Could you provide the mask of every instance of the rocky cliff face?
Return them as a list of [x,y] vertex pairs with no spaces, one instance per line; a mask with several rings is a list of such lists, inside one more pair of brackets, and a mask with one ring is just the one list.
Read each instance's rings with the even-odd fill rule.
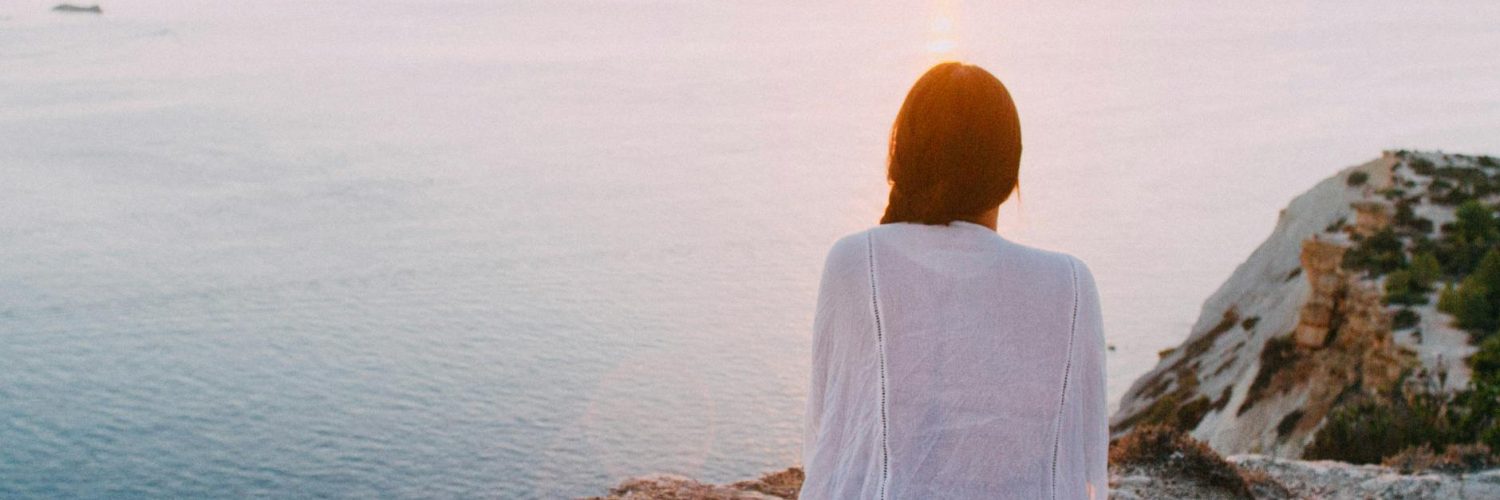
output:
[[1435,169],[1478,169],[1471,158],[1429,153],[1388,153],[1373,161],[1345,169],[1292,201],[1282,212],[1273,233],[1205,304],[1191,334],[1179,347],[1165,352],[1157,366],[1131,386],[1110,423],[1116,437],[1141,424],[1160,423],[1177,426],[1225,454],[1256,453],[1298,458],[1330,412],[1342,401],[1389,396],[1398,386],[1432,391],[1457,390],[1468,384],[1468,369],[1462,359],[1474,351],[1467,334],[1451,326],[1451,318],[1435,309],[1436,293],[1431,291],[1428,304],[1410,309],[1418,318],[1393,329],[1394,308],[1384,304],[1384,279],[1350,268],[1345,261],[1357,243],[1402,223],[1401,230],[1412,237],[1436,236],[1441,225],[1454,220],[1454,207],[1427,191],[1445,187],[1428,175]]

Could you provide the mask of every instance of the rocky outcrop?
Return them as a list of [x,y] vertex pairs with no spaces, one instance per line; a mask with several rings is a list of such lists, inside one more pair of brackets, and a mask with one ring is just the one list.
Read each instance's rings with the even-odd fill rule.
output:
[[1351,250],[1398,225],[1407,238],[1437,237],[1441,225],[1454,220],[1454,206],[1438,202],[1444,195],[1426,195],[1427,186],[1444,186],[1430,175],[1444,169],[1478,168],[1476,159],[1433,153],[1390,152],[1371,162],[1347,168],[1294,199],[1282,212],[1272,233],[1206,302],[1190,336],[1178,347],[1164,352],[1159,364],[1129,388],[1111,421],[1112,435],[1117,437],[1141,424],[1166,424],[1181,427],[1222,453],[1299,457],[1332,409],[1345,402],[1388,395],[1406,378],[1440,374],[1441,380],[1420,385],[1436,390],[1454,391],[1467,385],[1469,373],[1462,359],[1474,351],[1467,334],[1452,326],[1451,318],[1435,309],[1436,293],[1430,293],[1429,305],[1412,307],[1407,314],[1416,314],[1419,320],[1394,331],[1391,319],[1396,309],[1383,303],[1383,277],[1350,267]]
[[[1465,474],[1432,472],[1404,474],[1387,466],[1361,466],[1329,461],[1312,462],[1278,459],[1261,455],[1240,455],[1225,459],[1243,474],[1255,478],[1248,497],[1272,499],[1463,499],[1500,498],[1500,469]],[[705,484],[682,476],[659,474],[627,479],[603,497],[592,497],[588,500],[794,500],[802,479],[801,469],[791,468],[753,480],[724,485]],[[1246,498],[1245,494],[1229,490],[1205,480],[1166,466],[1129,466],[1110,469],[1110,498],[1126,500],[1167,498],[1190,499]]]
[[1391,225],[1393,218],[1390,207],[1387,203],[1380,201],[1359,201],[1350,204],[1355,211],[1356,216],[1355,223],[1352,229],[1352,233],[1361,236],[1369,236]]
[[610,490],[609,496],[591,497],[586,500],[796,500],[804,477],[802,469],[795,467],[767,474],[757,479],[738,482],[726,485],[705,484],[683,476],[667,474],[656,474],[628,479]]
[[[1342,267],[1342,258],[1348,246],[1315,236],[1304,242],[1300,258],[1309,289],[1290,342],[1280,338],[1272,339],[1260,354],[1260,365],[1236,416],[1247,424],[1276,422],[1261,438],[1263,446],[1282,449],[1295,457],[1309,441],[1325,417],[1339,402],[1356,397],[1382,397],[1393,391],[1403,370],[1416,364],[1414,358],[1397,350],[1392,340],[1390,320],[1378,285],[1362,279]],[[1259,404],[1276,399],[1295,402],[1294,406],[1282,404]]]
[[[1466,473],[1451,473],[1429,472],[1403,474],[1390,467],[1371,465],[1354,465],[1340,462],[1287,460],[1260,455],[1229,456],[1229,461],[1241,469],[1253,473],[1262,473],[1284,485],[1294,498],[1343,499],[1487,499],[1500,498],[1500,469]],[[1148,494],[1139,498],[1155,498]]]

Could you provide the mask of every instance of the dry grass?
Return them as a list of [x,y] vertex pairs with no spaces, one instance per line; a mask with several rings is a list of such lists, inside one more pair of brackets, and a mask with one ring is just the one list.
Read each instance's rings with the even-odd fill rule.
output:
[[1138,427],[1132,432],[1112,443],[1109,454],[1109,462],[1116,467],[1135,467],[1158,470],[1238,498],[1256,498],[1253,492],[1272,491],[1285,491],[1284,487],[1266,475],[1243,471],[1225,460],[1205,444],[1172,427],[1150,425]]
[[1382,460],[1382,465],[1396,469],[1403,473],[1441,472],[1454,473],[1473,472],[1500,465],[1500,457],[1490,451],[1489,447],[1481,443],[1448,445],[1444,453],[1436,454],[1430,445],[1426,444],[1406,448]]

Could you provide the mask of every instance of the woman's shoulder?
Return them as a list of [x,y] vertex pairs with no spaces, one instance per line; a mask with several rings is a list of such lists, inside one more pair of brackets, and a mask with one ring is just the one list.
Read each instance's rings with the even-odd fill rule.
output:
[[824,265],[824,280],[840,278],[849,279],[865,276],[869,273],[868,264],[871,250],[870,245],[870,234],[876,228],[872,228],[846,235],[836,240],[826,255]]
[[857,254],[866,252],[869,244],[868,240],[873,232],[881,226],[876,226],[845,235],[836,240],[829,250],[829,257]]
[[1027,279],[1034,280],[1038,282],[1055,283],[1057,287],[1065,289],[1088,290],[1093,288],[1093,278],[1090,268],[1083,260],[1071,254],[1060,251],[1039,248],[1005,240],[1002,252],[1007,263],[1006,268],[1028,275]]
[[1024,260],[1028,264],[1046,266],[1053,270],[1081,276],[1086,275],[1091,276],[1090,269],[1083,260],[1071,254],[1060,251],[1039,248],[1023,244],[1005,240],[1006,249],[1014,258]]

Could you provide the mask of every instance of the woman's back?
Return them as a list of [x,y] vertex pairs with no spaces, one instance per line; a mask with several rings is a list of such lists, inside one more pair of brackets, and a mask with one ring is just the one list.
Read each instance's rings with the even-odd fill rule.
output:
[[1083,498],[1104,496],[1107,437],[1105,424],[1104,347],[1097,294],[1089,270],[1073,257],[1010,243],[988,228],[964,221],[946,225],[886,224],[839,240],[827,258],[817,308],[804,454],[804,498]]

